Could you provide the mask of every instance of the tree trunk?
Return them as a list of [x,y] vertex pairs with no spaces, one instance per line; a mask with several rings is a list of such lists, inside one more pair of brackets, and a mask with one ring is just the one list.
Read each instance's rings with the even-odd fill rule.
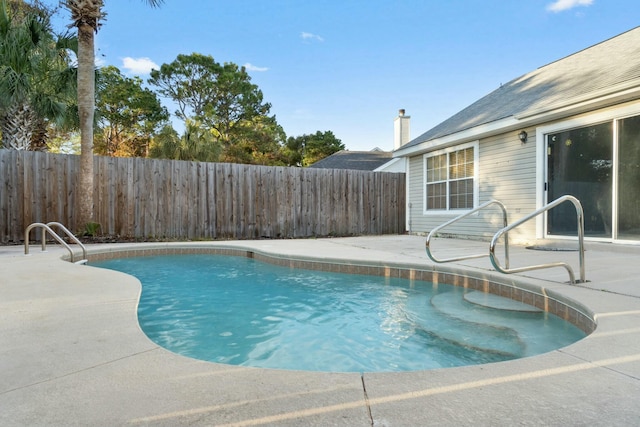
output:
[[78,76],[77,81],[79,122],[80,120],[81,144],[79,188],[77,193],[78,207],[78,219],[76,223],[76,228],[82,229],[89,223],[94,221],[94,189],[93,180],[94,176],[93,167],[93,128],[95,97],[94,50],[94,29],[86,24],[79,24],[78,29]]
[[31,143],[30,150],[35,151],[48,151],[48,125],[47,121],[40,117],[34,117],[33,131],[31,137]]
[[27,104],[15,104],[9,108],[5,116],[0,118],[0,129],[2,133],[2,146],[7,149],[24,150],[30,150],[35,118],[35,116]]

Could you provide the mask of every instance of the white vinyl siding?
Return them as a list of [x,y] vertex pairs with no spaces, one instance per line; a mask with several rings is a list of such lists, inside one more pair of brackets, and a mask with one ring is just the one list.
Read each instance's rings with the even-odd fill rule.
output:
[[[523,144],[518,140],[517,133],[501,135],[483,140],[481,144],[480,195],[482,202],[493,199],[498,200],[505,204],[508,214],[508,222],[512,223],[533,212],[537,209],[536,202],[536,193],[537,185],[543,186],[544,182],[541,176],[536,185],[536,145],[543,141],[536,141],[534,129],[526,129],[529,135],[527,143]],[[531,220],[509,232],[509,240],[515,242],[529,242],[535,240],[536,230],[536,220]],[[493,231],[502,227],[497,216],[489,223]]]
[[[499,200],[507,206],[509,224],[536,210],[536,189],[535,132],[531,129],[528,142],[523,144],[518,140],[517,131],[481,140],[476,146],[476,178],[477,188],[476,203],[480,204],[492,199]],[[427,233],[437,226],[465,211],[458,210],[425,212],[424,208],[426,204],[425,196],[426,168],[424,164],[425,155],[410,157],[409,179],[410,231],[416,233]],[[443,234],[452,235],[468,238],[489,240],[502,225],[502,217],[498,207],[491,207],[443,230]],[[513,242],[532,239],[535,235],[535,221],[529,221],[508,234]]]

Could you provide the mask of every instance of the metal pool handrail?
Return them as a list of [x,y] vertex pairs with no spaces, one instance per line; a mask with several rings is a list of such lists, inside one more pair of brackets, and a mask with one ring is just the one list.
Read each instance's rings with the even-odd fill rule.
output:
[[[510,225],[505,227],[497,232],[492,239],[490,246],[490,259],[494,267],[499,271],[503,273],[508,274],[540,269],[558,267],[564,267],[568,271],[571,284],[586,282],[585,275],[584,250],[584,215],[582,206],[578,199],[569,195],[564,195]],[[570,265],[564,262],[557,262],[509,269],[508,263],[505,268],[500,265],[499,261],[495,255],[495,247],[497,242],[501,235],[506,233],[516,227],[540,214],[545,212],[567,201],[571,201],[576,209],[578,233],[580,276],[580,282],[576,282],[574,272]]]
[[[442,229],[493,204],[497,205],[501,208],[503,215],[503,226],[507,227],[508,224],[507,219],[507,211],[505,206],[502,202],[495,200],[491,200],[482,204],[470,211],[458,216],[451,220],[446,222],[435,228],[428,234],[425,245],[427,254],[432,261],[439,263],[443,263],[484,257],[489,255],[487,253],[470,255],[444,259],[438,259],[432,254],[430,246],[432,238]],[[509,255],[508,234],[505,233],[505,262],[508,269],[509,264]]]
[[70,259],[72,263],[75,263],[74,254],[71,248],[50,226],[59,226],[71,240],[80,245],[83,252],[83,260],[77,262],[79,263],[86,262],[86,248],[68,229],[61,224],[56,222],[51,222],[46,224],[42,223],[33,223],[26,228],[25,233],[25,237],[24,241],[25,249],[25,255],[29,255],[29,234],[32,229],[37,228],[42,228],[43,230],[42,234],[41,249],[42,251],[46,251],[46,233],[48,232],[54,239],[68,250],[70,254]]
[[86,248],[76,236],[62,224],[58,222],[48,222],[46,225],[50,227],[50,228],[55,227],[57,227],[63,231],[67,236],[70,239],[81,247],[83,254],[83,260],[87,260],[87,252]]

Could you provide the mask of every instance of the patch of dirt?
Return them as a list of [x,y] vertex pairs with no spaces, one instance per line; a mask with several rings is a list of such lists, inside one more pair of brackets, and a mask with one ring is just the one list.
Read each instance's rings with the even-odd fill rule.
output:
[[153,238],[131,237],[115,235],[102,235],[98,236],[76,236],[80,241],[85,244],[110,243],[126,243],[149,242],[159,242],[180,241],[177,239],[165,239]]
[[[187,239],[155,238],[150,238],[134,237],[114,235],[86,236],[82,236],[78,235],[77,238],[84,244],[95,244],[118,243],[132,243],[155,242],[169,242],[188,241]],[[12,242],[0,243],[0,246],[8,246],[23,245],[25,241],[10,241]],[[30,239],[30,245],[39,244],[40,240]],[[53,239],[47,239],[47,244],[59,244]],[[69,241],[69,239],[65,237],[64,240],[71,245],[73,242]]]

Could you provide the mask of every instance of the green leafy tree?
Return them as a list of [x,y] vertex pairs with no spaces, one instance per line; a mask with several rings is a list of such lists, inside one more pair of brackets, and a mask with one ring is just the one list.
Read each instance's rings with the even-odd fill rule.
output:
[[0,2],[0,124],[3,147],[24,150],[39,150],[46,149],[47,129],[51,121],[63,123],[67,114],[67,106],[71,101],[75,87],[74,82],[75,71],[70,63],[69,50],[76,48],[75,39],[67,35],[61,36],[54,35],[50,23],[51,11],[39,6],[32,6],[13,1],[10,8],[5,0]]
[[295,137],[289,137],[283,149],[283,156],[287,165],[291,166],[306,167],[334,153],[345,149],[344,144],[330,131],[322,132],[318,131],[314,134],[306,135]]
[[[178,55],[175,61],[169,64],[163,64],[159,70],[152,70],[148,82],[157,87],[160,94],[173,100],[179,108],[175,113],[177,117],[185,121],[191,120],[211,129],[215,137],[219,139],[224,153],[232,146],[240,142],[247,136],[247,129],[254,123],[260,123],[262,119],[255,119],[268,117],[271,105],[263,101],[263,94],[252,82],[245,68],[232,63],[219,64],[210,56],[194,53],[190,55]],[[235,147],[232,151],[238,151]]]
[[187,119],[184,133],[179,137],[177,132],[169,125],[165,126],[155,138],[150,148],[149,156],[155,158],[210,162],[218,162],[220,154],[220,146],[218,141],[210,130],[204,128],[197,123]]
[[[72,27],[77,28],[78,50],[77,60],[78,64],[77,91],[77,98],[79,125],[81,137],[81,150],[78,204],[79,204],[79,224],[87,224],[93,222],[93,135],[95,96],[95,75],[94,71],[95,43],[94,35],[98,30],[105,15],[102,10],[104,4],[104,0],[63,0],[64,4],[71,14]],[[157,6],[162,3],[162,0],[146,0],[152,6]]]
[[95,153],[103,155],[126,157],[144,157],[148,155],[149,144],[153,136],[161,125],[168,120],[169,115],[154,92],[142,87],[142,81],[139,77],[131,78],[123,76],[118,68],[109,66],[101,69],[98,75],[96,108],[97,124],[94,137],[95,141]]
[[236,142],[227,149],[220,160],[225,162],[277,166],[284,166],[286,164],[282,157],[281,149],[286,139],[286,135],[283,129],[276,121],[274,117],[258,116],[251,121],[240,124],[237,129],[236,136]]

